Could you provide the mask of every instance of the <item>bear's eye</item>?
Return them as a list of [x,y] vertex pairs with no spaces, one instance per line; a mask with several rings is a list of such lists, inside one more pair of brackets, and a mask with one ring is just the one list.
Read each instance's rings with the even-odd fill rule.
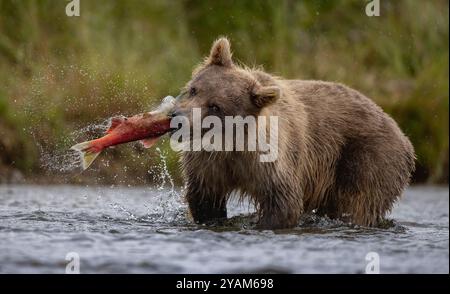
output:
[[191,87],[193,88],[190,88],[189,93],[190,96],[192,97],[196,95],[197,93],[197,89],[195,87]]
[[217,113],[219,113],[221,111],[220,107],[216,104],[210,104],[208,107],[210,112]]

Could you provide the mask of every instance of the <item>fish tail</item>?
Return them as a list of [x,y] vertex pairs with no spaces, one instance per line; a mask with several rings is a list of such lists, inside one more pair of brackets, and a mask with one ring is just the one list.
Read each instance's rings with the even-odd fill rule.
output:
[[75,145],[70,148],[71,149],[77,151],[81,153],[82,165],[83,170],[85,170],[88,168],[101,152],[102,151],[95,148],[91,141],[87,141]]

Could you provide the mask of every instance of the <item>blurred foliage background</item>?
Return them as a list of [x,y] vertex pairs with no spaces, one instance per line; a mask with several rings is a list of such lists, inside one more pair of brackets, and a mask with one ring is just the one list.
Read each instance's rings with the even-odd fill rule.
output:
[[[263,65],[266,71],[289,78],[318,79],[341,82],[359,90],[374,100],[393,116],[413,142],[418,156],[415,182],[448,183],[449,39],[448,0],[381,0],[381,17],[367,17],[364,6],[370,1],[359,0],[263,1],[256,0],[236,1],[225,0],[215,1],[111,0],[81,1],[81,17],[69,17],[64,13],[68,0],[0,0],[0,182],[20,180],[50,182],[59,181],[140,184],[157,181],[158,174],[165,173],[167,168],[175,182],[180,182],[177,155],[170,150],[167,139],[158,143],[158,148],[144,150],[136,145],[119,147],[107,151],[92,169],[82,174],[57,171],[65,161],[61,154],[75,142],[73,132],[117,114],[129,115],[149,110],[167,95],[175,95],[190,78],[192,69],[208,52],[212,41],[222,34],[231,38],[235,59],[250,66]],[[57,170],[46,170],[46,161],[52,161]]]

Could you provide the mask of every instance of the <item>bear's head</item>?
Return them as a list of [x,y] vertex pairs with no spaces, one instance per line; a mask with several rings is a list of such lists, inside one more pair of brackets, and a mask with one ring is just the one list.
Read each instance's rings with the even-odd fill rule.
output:
[[202,119],[207,116],[215,116],[223,120],[225,116],[258,116],[263,108],[275,102],[280,97],[280,88],[276,86],[262,86],[249,70],[244,69],[234,63],[232,59],[232,54],[230,48],[230,44],[227,38],[222,37],[215,41],[211,49],[210,54],[193,72],[192,78],[186,85],[178,97],[172,113],[172,117],[179,116],[186,116],[192,123],[192,115],[194,107],[200,110]]

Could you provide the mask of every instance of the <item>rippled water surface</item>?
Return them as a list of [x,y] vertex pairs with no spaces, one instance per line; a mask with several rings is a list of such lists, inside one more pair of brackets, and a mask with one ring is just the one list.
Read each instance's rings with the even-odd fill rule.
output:
[[151,188],[85,187],[63,186],[0,186],[0,273],[64,273],[66,266],[66,253],[75,252],[80,256],[80,272],[85,273],[231,273],[275,272],[288,273],[364,273],[368,262],[365,258],[368,252],[376,252],[380,256],[380,273],[449,273],[449,187],[414,187],[409,189],[389,217],[395,220],[393,226],[385,229],[358,228],[314,216],[307,218],[295,229],[276,231],[259,231],[252,229],[253,218],[248,216],[252,209],[248,204],[231,203],[228,208],[231,219],[225,226],[198,226],[190,223],[186,217],[186,206],[182,203],[178,192]]

